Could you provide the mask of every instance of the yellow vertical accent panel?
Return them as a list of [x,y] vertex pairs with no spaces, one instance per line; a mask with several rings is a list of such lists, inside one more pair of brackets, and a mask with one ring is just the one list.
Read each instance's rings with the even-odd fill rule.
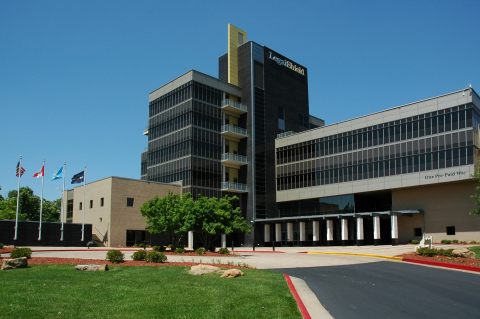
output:
[[237,179],[238,181],[238,170],[233,168],[229,168],[229,182],[234,182],[234,179]]
[[244,44],[247,40],[247,36],[246,32],[237,28],[230,24],[228,24],[228,82],[235,85],[238,85],[238,35],[239,33],[243,34],[244,40]]
[[238,118],[237,118],[233,116],[229,116],[229,124],[233,125],[238,126]]
[[229,141],[229,152],[232,154],[236,152],[237,154],[238,152],[238,143],[233,141]]

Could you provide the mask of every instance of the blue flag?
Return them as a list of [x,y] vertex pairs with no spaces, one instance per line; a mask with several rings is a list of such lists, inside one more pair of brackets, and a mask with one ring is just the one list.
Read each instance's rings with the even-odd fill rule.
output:
[[72,179],[71,184],[80,183],[84,182],[84,171],[81,172],[73,176]]
[[63,178],[63,167],[62,167],[55,171],[55,172],[52,177],[52,181],[54,180]]

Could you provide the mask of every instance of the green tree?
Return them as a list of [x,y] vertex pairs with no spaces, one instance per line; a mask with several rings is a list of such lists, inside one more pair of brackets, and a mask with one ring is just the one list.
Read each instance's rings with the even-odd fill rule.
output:
[[[0,219],[5,220],[15,220],[16,218],[16,197],[14,198],[8,198],[1,201],[0,202]],[[21,214],[23,213],[19,212],[19,220],[27,220],[27,218],[26,214]]]
[[[28,187],[20,187],[19,210],[19,215],[21,211],[21,213],[26,215],[28,220],[39,220],[40,201],[39,197],[35,195],[32,189]],[[12,190],[8,192],[8,198],[10,199],[15,198],[16,201],[17,195],[17,190]]]
[[[61,202],[61,198],[54,201],[49,201],[45,199],[43,199],[42,214],[42,221],[56,222],[60,221],[61,208],[57,202]],[[39,221],[39,215],[38,217],[37,221],[38,219]]]
[[228,235],[235,232],[240,232],[251,233],[251,228],[241,216],[240,207],[233,209],[231,201],[239,199],[235,196],[231,197],[227,196],[219,199],[199,196],[196,202],[190,197],[185,205],[188,213],[186,217],[184,226],[182,228],[183,231],[194,231],[199,237],[204,247],[208,249],[213,241],[221,234]]
[[[470,197],[475,199],[476,201],[477,208],[470,212],[470,215],[480,215],[480,185],[476,187],[476,194],[471,195]],[[480,182],[480,165],[475,168],[475,173],[472,175],[471,176],[475,181]]]
[[177,194],[173,194],[169,189],[168,195],[162,198],[155,196],[155,198],[144,203],[140,209],[142,216],[146,217],[146,223],[149,225],[145,228],[152,234],[156,234],[158,233],[167,235],[175,251],[185,233],[182,227],[184,224],[187,211],[186,203],[188,203],[191,198],[191,193],[185,193],[182,198]]

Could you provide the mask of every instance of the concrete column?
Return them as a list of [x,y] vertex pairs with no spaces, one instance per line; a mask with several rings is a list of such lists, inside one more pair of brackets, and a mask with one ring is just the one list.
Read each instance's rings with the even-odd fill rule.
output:
[[346,246],[348,243],[348,220],[346,219],[341,219],[341,234],[342,246]]
[[292,242],[293,240],[293,223],[287,223],[287,240],[288,242]]
[[380,218],[379,216],[375,216],[373,217],[374,229],[374,245],[376,245],[380,244]]
[[398,245],[398,222],[397,215],[391,215],[391,229],[392,245]]
[[222,248],[226,248],[226,234],[221,234],[221,244]]
[[281,224],[275,224],[275,241],[277,242],[281,242]]
[[[320,235],[319,222],[317,221],[313,221],[313,240],[314,242],[318,242],[320,239]],[[316,243],[313,244],[316,245]]]
[[266,242],[270,242],[270,224],[264,224],[264,241]]
[[364,233],[363,222],[363,218],[361,217],[357,217],[357,235],[356,242],[357,246],[361,246],[364,245]]
[[300,242],[305,242],[306,240],[305,223],[306,222],[300,222]]
[[327,246],[332,246],[333,244],[333,220],[326,220],[327,232]]
[[193,231],[189,231],[188,234],[188,248],[193,250],[194,245],[193,240]]

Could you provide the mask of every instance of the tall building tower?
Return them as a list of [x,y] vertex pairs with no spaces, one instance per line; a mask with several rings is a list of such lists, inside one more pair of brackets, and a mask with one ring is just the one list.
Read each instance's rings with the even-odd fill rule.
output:
[[275,140],[278,134],[287,135],[324,125],[324,121],[309,116],[307,68],[266,47],[247,40],[247,33],[229,24],[228,29],[228,52],[219,58],[219,79],[192,70],[151,93],[149,97],[150,107],[148,129],[144,132],[148,137],[148,150],[142,153],[141,179],[162,182],[183,181],[184,192],[191,192],[194,197],[198,195],[220,197],[227,195],[236,195],[243,215],[254,231],[250,234],[227,239],[248,246],[264,244],[264,227],[255,227],[256,221],[277,216],[275,161]]

